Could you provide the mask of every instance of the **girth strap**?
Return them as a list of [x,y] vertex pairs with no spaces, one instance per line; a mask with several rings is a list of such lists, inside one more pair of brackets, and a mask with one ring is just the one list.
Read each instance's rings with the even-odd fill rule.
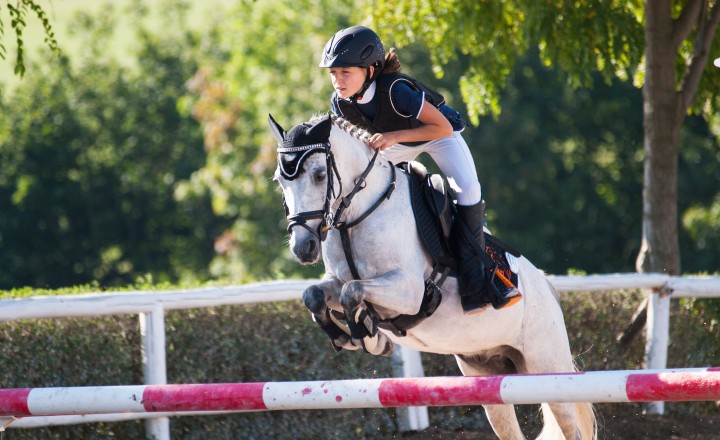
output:
[[[387,320],[379,320],[378,327],[391,331],[398,337],[403,337],[407,335],[407,330],[411,329],[416,326],[425,319],[433,315],[439,306],[442,300],[442,292],[438,284],[442,284],[447,276],[445,272],[437,285],[433,280],[433,275],[425,281],[425,288],[422,303],[419,312],[413,315],[400,315],[395,318]],[[449,273],[449,267],[445,270]]]
[[348,230],[350,228],[344,227],[340,227],[342,228],[337,228],[340,234],[342,245],[346,260],[353,278],[357,280],[360,279],[360,276],[356,266],[354,260],[351,243]]

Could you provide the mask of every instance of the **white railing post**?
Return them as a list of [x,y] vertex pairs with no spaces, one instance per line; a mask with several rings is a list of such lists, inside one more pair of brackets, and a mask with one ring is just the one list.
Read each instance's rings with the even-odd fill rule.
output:
[[[396,377],[425,377],[420,352],[406,347],[395,345],[395,350],[392,356],[393,374]],[[410,431],[420,431],[429,427],[429,417],[427,407],[400,407],[396,409],[398,420],[398,428],[401,432]]]
[[[139,314],[142,347],[141,354],[145,384],[160,385],[167,384],[164,311],[161,303],[154,303],[152,312]],[[169,418],[164,417],[145,419],[146,436],[148,440],[170,440]]]
[[[669,339],[670,299],[670,293],[666,287],[658,289],[648,290],[648,301],[646,334],[645,369],[665,369],[667,366],[667,359]],[[646,405],[646,409],[649,414],[653,414],[660,415],[664,414],[664,402],[651,402]]]

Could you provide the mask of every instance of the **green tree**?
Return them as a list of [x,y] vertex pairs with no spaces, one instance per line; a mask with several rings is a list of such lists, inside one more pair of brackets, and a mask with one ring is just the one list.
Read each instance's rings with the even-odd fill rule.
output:
[[[594,72],[602,74],[608,81],[615,76],[625,79],[632,78],[643,93],[643,190],[641,246],[636,261],[636,269],[641,272],[656,272],[676,275],[680,274],[680,252],[678,226],[678,171],[683,123],[689,111],[708,115],[716,111],[719,101],[715,95],[720,83],[718,75],[702,75],[706,70],[714,68],[711,62],[718,54],[714,39],[720,19],[720,3],[701,0],[674,1],[668,0],[581,2],[470,1],[466,0],[428,2],[415,0],[388,1],[375,0],[366,8],[375,26],[383,34],[396,36],[402,42],[417,40],[424,42],[432,51],[436,73],[442,75],[444,66],[459,53],[470,55],[470,63],[460,84],[472,118],[476,121],[480,113],[499,113],[499,91],[505,86],[505,78],[518,56],[532,47],[537,47],[544,62],[549,65],[554,64],[567,73],[571,84],[588,84]],[[664,367],[667,347],[649,348],[648,365],[652,368]],[[655,295],[649,303],[661,309],[667,307],[668,299]],[[651,412],[662,412],[663,405],[651,405]],[[701,224],[708,224],[707,220],[695,215]]]
[[[572,88],[567,86],[555,69],[543,67],[534,53],[530,53],[513,66],[500,100],[503,111],[498,117],[483,116],[478,127],[470,127],[463,133],[472,149],[488,205],[488,217],[491,229],[503,239],[517,246],[537,264],[549,273],[565,273],[569,270],[597,273],[632,271],[640,239],[636,234],[642,223],[641,203],[643,139],[641,91],[618,79],[606,84],[599,75],[594,75],[592,88]],[[683,132],[683,148],[679,164],[679,210],[692,226],[681,229],[683,265],[689,272],[701,272],[715,267],[720,243],[712,231],[710,210],[720,188],[720,160],[715,139],[702,118],[695,116],[687,119]],[[454,81],[449,68],[444,81]]]
[[273,0],[260,2],[240,2],[226,20],[218,24],[210,39],[208,56],[203,63],[204,67],[190,83],[195,95],[187,97],[185,104],[204,125],[207,163],[182,186],[188,196],[211,194],[214,214],[234,223],[216,239],[218,254],[212,266],[212,274],[236,281],[276,278],[286,276],[318,276],[322,270],[319,266],[303,268],[293,261],[287,248],[283,231],[287,227],[277,186],[270,180],[276,164],[276,147],[268,133],[267,116],[270,112],[283,125],[290,126],[329,109],[330,83],[318,66],[321,51],[328,37],[340,26],[346,26],[350,2]]
[[541,57],[546,64],[554,64],[567,73],[572,84],[588,84],[594,72],[599,72],[608,80],[616,75],[624,80],[634,76],[635,84],[643,88],[644,166],[642,244],[636,264],[639,271],[678,274],[680,270],[677,205],[678,167],[681,127],[688,111],[705,112],[714,110],[718,103],[714,95],[720,84],[719,75],[702,75],[706,69],[711,69],[710,53],[719,49],[712,45],[720,18],[720,3],[701,0],[678,1],[580,2],[469,1],[465,0],[430,2],[411,0],[391,1],[375,0],[367,8],[376,28],[384,35],[393,35],[400,44],[416,40],[422,41],[431,49],[436,73],[442,75],[444,66],[459,53],[470,55],[469,65],[460,83],[471,117],[476,121],[480,114],[499,112],[499,93],[517,57],[532,47],[539,47]]
[[123,67],[102,52],[116,13],[109,8],[103,17],[84,17],[75,24],[88,35],[89,60],[74,69],[68,59],[44,68],[33,68],[13,94],[2,99],[0,114],[0,210],[3,214],[0,218],[0,287],[7,288],[21,286],[60,286],[97,281],[102,285],[131,283],[138,277],[149,273],[159,280],[176,281],[184,277],[204,278],[212,252],[212,240],[217,220],[212,216],[207,198],[182,202],[176,200],[177,182],[189,177],[204,161],[201,126],[189,115],[180,114],[176,98],[183,93],[185,82],[198,67],[189,56],[198,42],[167,37],[160,39],[138,29],[137,68]]
[[[538,53],[531,53],[508,67],[508,87],[501,91],[503,113],[495,118],[484,117],[478,128],[470,127],[464,134],[473,149],[488,202],[492,228],[554,274],[573,268],[590,272],[629,271],[641,240],[627,239],[641,226],[639,207],[643,176],[637,165],[642,159],[642,94],[629,83],[616,79],[604,83],[602,74],[588,74],[593,89],[570,87],[558,67],[537,64]],[[306,11],[308,16],[323,5],[303,3],[292,9],[284,0],[240,5],[228,22],[218,25],[209,41],[214,52],[191,83],[196,94],[185,103],[204,124],[208,162],[182,187],[190,194],[212,194],[214,213],[234,222],[216,241],[220,252],[213,265],[213,274],[241,280],[299,275],[316,276],[320,268],[300,269],[287,253],[282,234],[286,224],[274,186],[268,179],[275,165],[274,145],[267,133],[266,113],[272,113],[286,125],[307,119],[314,112],[326,110],[329,87],[321,69],[316,68],[318,54],[327,38],[340,28],[356,23],[348,17],[343,5],[337,5],[337,12],[327,14],[321,30],[314,21],[299,29],[288,25],[299,18],[296,10]],[[440,89],[452,105],[465,111],[457,83],[475,57],[460,54],[456,62],[443,65],[444,78],[432,80],[433,65],[422,43],[403,47],[399,53],[406,71]],[[683,192],[696,194],[700,183],[714,189],[712,176],[703,171]],[[712,148],[693,151],[692,157],[712,158]],[[402,35],[390,34],[384,43],[392,47]],[[707,230],[699,222],[707,216],[695,216],[696,231]],[[701,207],[713,198],[695,198]],[[528,228],[527,218],[534,218],[534,228]],[[701,254],[689,254],[691,263]]]
[[478,170],[489,207],[491,228],[502,238],[519,247],[538,266],[551,273],[565,273],[571,269],[594,273],[630,270],[639,240],[628,240],[640,226],[640,214],[635,208],[640,203],[641,173],[637,166],[642,148],[642,125],[640,113],[633,111],[641,107],[641,94],[629,85],[616,81],[606,85],[597,75],[592,89],[567,87],[555,70],[544,67],[535,54],[528,54],[513,67],[500,101],[503,111],[497,118],[483,117],[477,128],[470,128]]

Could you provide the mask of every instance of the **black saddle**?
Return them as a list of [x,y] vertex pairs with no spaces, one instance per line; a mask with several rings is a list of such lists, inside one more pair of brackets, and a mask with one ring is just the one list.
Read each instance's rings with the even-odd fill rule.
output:
[[[397,165],[408,174],[410,185],[410,196],[419,235],[424,246],[433,261],[434,272],[456,277],[457,259],[453,251],[451,235],[457,214],[456,201],[447,179],[438,174],[430,174],[424,166],[417,162],[405,162]],[[520,252],[489,233],[485,232],[486,251],[487,255],[508,280],[517,285],[517,275],[510,270],[510,266],[506,256],[506,252],[517,257],[521,256]]]
[[[382,328],[390,331],[400,337],[406,336],[407,331],[418,325],[436,311],[442,300],[442,285],[448,276],[456,277],[457,261],[451,246],[453,227],[457,214],[456,204],[449,184],[443,176],[428,173],[423,165],[417,162],[404,162],[397,166],[408,175],[410,186],[410,197],[414,215],[421,240],[433,263],[433,270],[429,278],[425,280],[425,291],[419,312],[414,315],[400,315],[391,319],[380,319],[371,304],[366,303],[365,319],[369,324],[359,324],[346,319],[353,339],[361,339],[368,335],[374,336],[377,328]],[[493,265],[517,285],[517,275],[512,272],[505,253],[507,251],[519,257],[519,253],[493,236],[486,233],[486,252]],[[328,329],[321,325],[328,334],[333,338]]]
[[453,223],[457,215],[453,193],[446,179],[441,175],[428,173],[424,166],[417,162],[404,162],[398,166],[408,174],[410,185],[410,197],[418,232],[424,246],[431,258],[435,269],[440,273],[453,274],[457,266],[457,262],[453,254],[450,239]]

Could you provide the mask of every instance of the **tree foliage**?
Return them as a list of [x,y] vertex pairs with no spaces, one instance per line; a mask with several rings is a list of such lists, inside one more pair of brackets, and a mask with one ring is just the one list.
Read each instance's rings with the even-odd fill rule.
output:
[[[642,219],[641,205],[643,138],[641,93],[629,83],[616,80],[606,84],[600,74],[594,75],[592,88],[569,88],[559,77],[556,70],[544,67],[531,53],[514,66],[500,100],[503,111],[498,117],[483,116],[478,127],[467,129],[464,133],[473,151],[487,203],[490,228],[503,239],[520,248],[532,260],[549,273],[564,273],[569,270],[593,273],[628,272],[633,270],[635,257],[640,241],[637,235]],[[711,211],[717,208],[717,198],[720,185],[720,160],[717,142],[702,117],[689,118],[683,132],[683,150],[680,159],[679,182],[679,210],[686,226],[681,229],[681,251],[687,272],[700,272],[715,268],[720,241],[712,230]]]
[[122,67],[114,60],[101,54],[106,41],[98,36],[97,27],[109,30],[114,12],[108,11],[104,17],[79,22],[88,26],[85,31],[92,39],[88,43],[92,59],[74,69],[67,58],[45,68],[33,69],[19,87],[2,101],[0,113],[0,210],[4,213],[0,218],[0,286],[59,286],[96,281],[103,285],[133,282],[136,277],[149,273],[160,279],[176,281],[185,276],[202,278],[213,250],[208,239],[217,220],[212,218],[206,198],[180,204],[175,197],[177,182],[189,176],[204,160],[200,127],[190,116],[179,113],[176,102],[188,78],[198,67],[188,56],[189,45],[183,47],[176,41],[157,39],[139,30],[138,70]]
[[[486,196],[491,227],[502,237],[521,248],[542,267],[555,274],[572,269],[589,272],[631,271],[639,240],[631,238],[640,226],[642,139],[642,96],[637,89],[612,77],[612,71],[585,73],[594,88],[568,87],[568,77],[555,65],[549,67],[535,50],[523,56],[513,55],[516,64],[506,65],[507,87],[499,91],[499,103],[505,111],[499,117],[482,119],[480,125],[463,132],[472,148]],[[266,113],[272,113],[284,126],[308,119],[312,113],[326,110],[330,91],[323,73],[316,65],[323,44],[336,30],[357,23],[345,15],[342,7],[326,16],[323,29],[311,22],[300,29],[288,25],[297,19],[297,13],[283,1],[241,5],[236,13],[240,19],[218,32],[220,52],[197,77],[199,97],[194,99],[196,116],[204,119],[209,163],[193,177],[192,188],[213,193],[215,212],[237,220],[220,240],[224,254],[216,258],[216,274],[245,279],[253,274],[263,277],[292,276],[300,267],[289,258],[283,242],[285,224],[278,196],[268,178],[275,166],[274,142],[267,132]],[[422,42],[403,47],[398,52],[405,71],[440,89],[452,105],[464,111],[457,83],[475,59],[473,55],[458,54],[455,60],[443,65],[443,79],[433,81],[432,62]],[[710,169],[715,165],[712,140],[707,132],[696,134],[691,129],[686,136],[693,142],[703,142],[703,148],[693,148],[692,156],[702,157]],[[699,194],[699,181],[716,188],[714,173],[705,169],[683,193]],[[401,30],[384,36],[387,47],[406,42]],[[312,12],[319,3],[298,4],[295,9]],[[706,207],[713,196],[695,199],[696,205]],[[299,273],[316,276],[320,269],[312,268]],[[684,249],[692,249],[697,240],[688,241]],[[691,255],[709,257],[709,250]],[[262,28],[272,28],[274,32],[261,32]],[[693,174],[689,167],[681,176]],[[237,188],[249,189],[243,195]]]
[[[16,75],[23,76],[25,72],[25,57],[23,33],[27,26],[28,15],[34,15],[41,23],[45,34],[44,38],[44,42],[47,46],[54,54],[59,55],[60,51],[53,29],[52,25],[46,13],[36,0],[20,0],[12,1],[8,0],[4,3],[10,20],[10,26],[15,34],[16,53],[14,71]],[[0,58],[6,61],[7,53],[7,47],[5,43],[5,33],[6,25],[3,18],[4,12],[1,4],[0,7]]]
[[713,42],[720,19],[720,3],[701,0],[672,1],[551,2],[447,0],[443,1],[405,0],[397,1],[375,0],[367,8],[374,26],[385,35],[392,35],[401,44],[418,39],[430,48],[436,73],[442,75],[446,64],[460,54],[469,55],[469,61],[459,82],[472,120],[477,123],[479,115],[490,113],[498,115],[500,91],[506,86],[506,78],[518,56],[535,47],[545,64],[557,66],[565,74],[570,86],[589,85],[595,71],[608,81],[617,76],[621,79],[633,78],[636,85],[643,88],[644,161],[642,242],[636,265],[638,270],[677,274],[680,270],[677,218],[678,165],[682,124],[688,110],[707,115],[715,111],[720,103],[716,95],[720,80],[717,75],[702,75],[705,70],[714,69],[711,63],[720,50]]
[[286,222],[283,213],[280,195],[271,178],[276,162],[275,145],[268,133],[267,116],[270,112],[281,123],[289,127],[329,109],[330,86],[324,72],[318,68],[319,56],[328,37],[346,22],[350,4],[343,2],[306,0],[302,1],[279,0],[266,2],[241,2],[225,21],[219,23],[211,38],[213,49],[203,63],[205,67],[191,82],[195,96],[186,98],[187,104],[205,127],[206,164],[194,174],[185,187],[189,194],[211,194],[215,215],[234,221],[232,227],[227,229],[216,242],[219,253],[213,264],[212,274],[238,281],[302,274],[318,276],[322,268],[313,267],[302,270],[290,257],[284,242]]
[[[451,0],[433,1],[403,0],[399,1],[373,0],[365,9],[371,18],[372,24],[383,36],[390,37],[401,47],[418,41],[430,49],[435,74],[443,76],[446,64],[468,54],[468,63],[460,80],[463,97],[473,120],[484,114],[500,114],[499,98],[507,77],[518,58],[531,49],[537,49],[545,66],[555,65],[568,76],[564,77],[572,86],[589,85],[594,81],[593,73],[599,73],[608,83],[614,76],[623,80],[633,78],[636,85],[641,86],[644,79],[644,5],[640,0],[591,2],[524,1],[520,0],[499,2],[491,1]],[[717,75],[704,75],[695,107],[695,111],[712,111],[718,104],[714,92],[720,85]],[[677,58],[677,77],[679,83],[684,68],[699,48],[688,43],[681,46]],[[682,2],[673,2],[672,15],[677,18],[683,11]],[[715,56],[720,56],[720,48],[710,45]],[[709,61],[706,68],[713,69]]]
[[[330,82],[317,62],[325,41],[339,29],[362,21],[350,16],[351,4],[321,0],[242,2],[200,36],[184,33],[182,7],[166,9],[165,25],[133,28],[138,51],[125,54],[122,64],[107,53],[119,14],[141,24],[142,2],[132,2],[129,8],[110,6],[99,16],[81,15],[71,26],[87,40],[83,53],[70,54],[48,67],[32,67],[18,88],[0,100],[0,258],[1,287],[70,285],[95,280],[101,285],[128,283],[147,273],[157,280],[205,279],[210,277],[235,282],[321,274],[321,266],[300,267],[288,253],[281,197],[271,178],[276,159],[274,142],[267,130],[267,113],[272,113],[286,128],[329,109]],[[513,54],[498,92],[499,115],[478,117],[479,125],[463,132],[473,152],[488,207],[490,229],[552,274],[575,270],[593,273],[632,270],[632,253],[640,245],[635,233],[641,222],[642,94],[628,82],[607,78],[607,71],[588,74],[592,88],[577,87],[556,63],[548,67],[540,50],[529,49],[525,55]],[[679,167],[681,247],[687,270],[700,271],[715,267],[720,243],[717,226],[720,180],[717,144],[702,118],[690,118],[683,131]],[[458,53],[442,66],[443,78],[434,78],[432,55],[421,41],[398,50],[405,71],[441,91],[452,106],[466,113],[459,86],[476,56]],[[395,33],[382,36],[390,48],[409,37]]]
[[413,41],[419,41],[428,46],[432,54],[433,66],[438,76],[443,74],[445,65],[463,55],[467,55],[469,62],[460,80],[461,89],[471,118],[477,123],[479,115],[500,113],[499,99],[507,77],[520,56],[532,48],[538,48],[540,57],[547,66],[555,64],[571,74],[566,77],[571,84],[578,85],[592,81],[591,72],[599,72],[607,81],[617,74],[630,75],[641,59],[643,35],[637,16],[638,2],[604,1],[604,7],[598,7],[598,2],[539,2],[511,1],[507,2],[450,0],[437,2],[429,2],[408,0],[400,2],[377,0],[368,8],[374,24],[383,34],[393,35],[401,46]]

